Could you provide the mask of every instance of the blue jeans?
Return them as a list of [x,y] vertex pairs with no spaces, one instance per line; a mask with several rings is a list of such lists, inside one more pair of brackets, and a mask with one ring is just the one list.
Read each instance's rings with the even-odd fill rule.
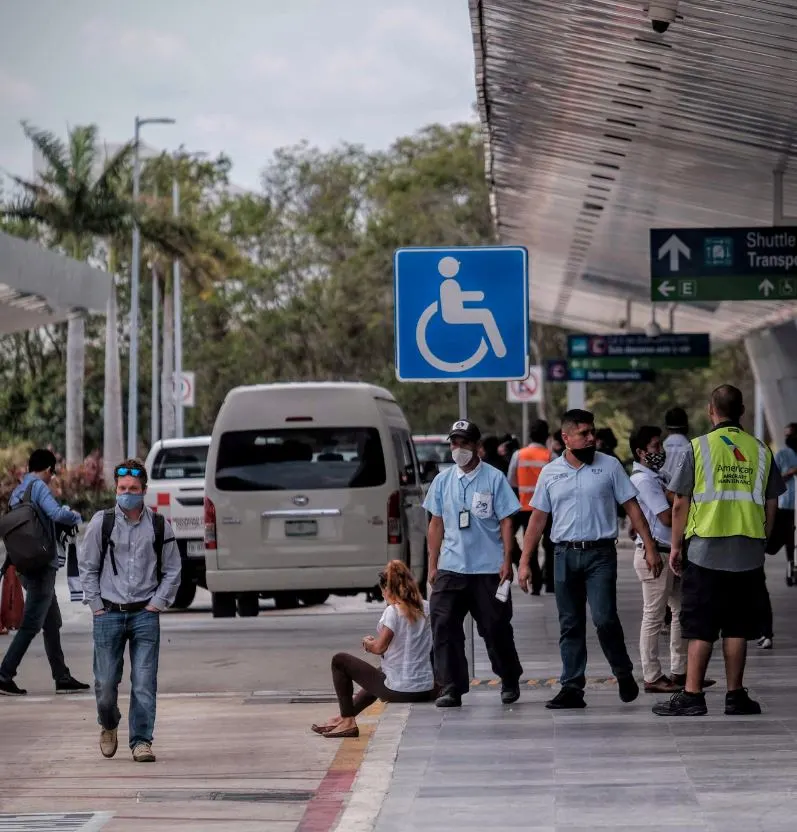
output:
[[601,647],[616,677],[629,676],[633,671],[633,666],[626,649],[623,630],[617,611],[616,598],[617,560],[615,546],[609,545],[583,550],[570,548],[557,544],[555,548],[554,572],[556,597],[560,624],[560,649],[563,666],[560,682],[562,686],[584,690],[587,659],[586,632],[586,606],[588,602]]
[[152,743],[155,719],[160,632],[159,614],[143,610],[136,612],[109,611],[94,617],[94,665],[95,687],[99,724],[106,730],[116,729],[122,717],[118,707],[118,688],[123,672],[125,645],[129,643],[131,667],[131,693],[129,713],[129,744],[131,749],[141,742]]
[[56,571],[55,567],[49,567],[28,576],[20,576],[20,580],[26,591],[23,619],[20,627],[8,648],[0,669],[0,680],[9,681],[13,679],[23,658],[36,635],[42,631],[46,654],[49,661],[53,678],[57,682],[68,681],[71,676],[69,669],[66,665],[61,645],[60,634],[62,619],[55,591]]

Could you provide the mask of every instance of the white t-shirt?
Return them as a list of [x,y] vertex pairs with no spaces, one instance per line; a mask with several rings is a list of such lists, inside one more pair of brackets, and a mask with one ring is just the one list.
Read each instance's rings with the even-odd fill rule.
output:
[[[664,485],[655,472],[638,462],[634,464],[631,480],[638,492],[638,502],[651,530],[652,535],[656,541],[666,546],[671,546],[671,527],[666,526],[659,520],[658,515],[670,508],[666,497]],[[640,537],[636,541],[640,543]]]
[[382,670],[385,675],[385,686],[391,690],[402,692],[420,692],[430,690],[435,686],[431,661],[432,637],[429,616],[429,604],[423,601],[424,615],[413,623],[400,612],[398,606],[392,605],[386,608],[378,625],[378,632],[387,627],[395,634],[382,658]]

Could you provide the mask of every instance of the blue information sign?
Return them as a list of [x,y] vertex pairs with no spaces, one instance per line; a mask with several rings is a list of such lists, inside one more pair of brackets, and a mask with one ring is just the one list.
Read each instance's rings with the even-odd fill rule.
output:
[[568,335],[568,357],[573,358],[633,358],[646,357],[682,359],[687,358],[707,358],[711,355],[709,334],[682,334],[666,333],[653,337],[642,334],[633,333],[629,334],[594,335]]
[[529,308],[528,253],[523,247],[474,247],[470,248],[403,248],[395,251],[394,264],[396,374],[399,381],[459,381],[524,379],[528,374]]

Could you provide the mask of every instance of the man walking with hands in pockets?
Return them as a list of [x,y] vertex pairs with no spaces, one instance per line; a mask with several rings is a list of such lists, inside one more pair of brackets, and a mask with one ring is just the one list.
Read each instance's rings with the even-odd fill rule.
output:
[[456,465],[439,474],[433,481],[423,507],[432,515],[428,529],[429,581],[432,586],[430,605],[436,679],[443,691],[436,703],[437,707],[461,707],[461,698],[470,688],[463,627],[466,614],[472,615],[484,640],[493,670],[502,681],[501,700],[510,705],[520,697],[519,681],[522,671],[515,647],[512,625],[512,604],[507,585],[501,598],[496,596],[499,587],[513,576],[512,555],[514,539],[513,515],[520,509],[520,505],[503,473],[480,460],[477,452],[481,436],[478,426],[466,420],[454,423],[449,435],[452,457]]
[[147,475],[142,462],[133,458],[115,468],[116,506],[95,515],[89,524],[79,556],[79,568],[85,602],[94,612],[94,669],[101,752],[106,758],[114,757],[118,747],[117,729],[121,716],[118,706],[118,687],[123,674],[125,644],[129,644],[131,668],[131,691],[129,717],[129,743],[135,762],[155,762],[155,756],[151,749],[155,721],[160,632],[159,614],[173,604],[180,583],[181,559],[170,523],[144,505]]

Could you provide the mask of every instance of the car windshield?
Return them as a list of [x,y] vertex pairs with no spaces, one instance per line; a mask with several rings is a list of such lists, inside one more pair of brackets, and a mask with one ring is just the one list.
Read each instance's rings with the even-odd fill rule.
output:
[[386,469],[381,440],[377,429],[360,427],[308,428],[282,429],[227,432],[221,436],[216,467],[215,484],[222,491],[308,490],[377,487],[386,483]]
[[417,458],[421,464],[428,462],[453,465],[450,447],[448,442],[428,442],[415,440],[415,445]]
[[157,454],[152,467],[151,479],[160,480],[204,479],[205,475],[208,451],[208,445],[200,446],[183,446],[162,448]]

